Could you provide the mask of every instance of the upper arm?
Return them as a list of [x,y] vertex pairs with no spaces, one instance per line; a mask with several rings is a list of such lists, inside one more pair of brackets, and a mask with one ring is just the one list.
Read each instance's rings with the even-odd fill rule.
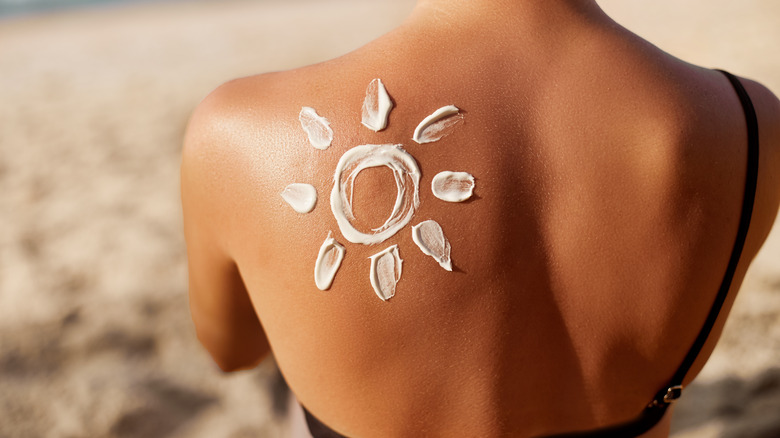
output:
[[231,160],[236,158],[230,152],[233,127],[228,109],[231,101],[229,92],[224,85],[204,100],[195,111],[188,127],[182,154],[181,175],[181,194],[189,273],[189,287],[190,309],[198,337],[220,367],[228,371],[255,366],[269,351],[269,346],[237,267],[231,256],[227,237],[232,226],[230,176]]
[[758,185],[754,212],[753,223],[756,228],[762,231],[759,245],[763,242],[776,219],[780,205],[780,101],[774,94],[761,84],[753,81],[741,79],[750,96],[756,110],[759,128],[759,162]]

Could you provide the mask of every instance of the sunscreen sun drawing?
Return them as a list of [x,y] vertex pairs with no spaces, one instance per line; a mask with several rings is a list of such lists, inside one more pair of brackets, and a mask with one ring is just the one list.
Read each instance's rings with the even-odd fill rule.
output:
[[[330,193],[330,206],[343,238],[352,243],[371,245],[380,244],[395,235],[410,223],[420,205],[419,195],[421,174],[417,160],[399,144],[365,144],[353,147],[344,153],[336,166],[333,186]],[[352,195],[356,178],[363,169],[385,166],[393,172],[397,194],[390,216],[382,225],[367,232],[359,231],[353,223],[355,219],[352,209]],[[385,302],[393,297],[402,273],[402,261],[398,245],[391,245],[370,257],[369,281],[377,296]],[[445,270],[452,272],[451,247],[440,225],[430,218],[411,227],[413,241],[424,254],[430,256]],[[421,121],[413,133],[412,139],[419,144],[436,142],[449,134],[465,119],[456,106],[448,105],[438,109]],[[386,128],[388,119],[394,105],[381,79],[373,79],[368,86],[362,109],[362,125],[377,133]],[[443,171],[433,177],[431,189],[435,197],[446,202],[463,202],[471,197],[475,184],[474,176],[466,172]],[[347,251],[329,232],[318,253],[314,271],[315,284],[319,290],[329,290]],[[302,107],[299,120],[311,146],[321,150],[329,148],[334,136],[328,120],[311,107]],[[297,213],[306,214],[315,208],[317,201],[317,189],[309,183],[291,183],[279,194]]]

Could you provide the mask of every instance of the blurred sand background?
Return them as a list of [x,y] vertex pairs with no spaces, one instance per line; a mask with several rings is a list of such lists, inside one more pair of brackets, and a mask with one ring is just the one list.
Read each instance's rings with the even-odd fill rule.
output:
[[[396,26],[412,8],[414,0],[233,0],[126,4],[13,18],[0,18],[0,437],[273,437],[285,435],[284,404],[272,360],[251,372],[224,376],[197,343],[189,317],[186,293],[186,268],[178,192],[179,149],[187,118],[198,101],[220,83],[238,76],[290,68],[324,60],[352,50]],[[678,404],[673,434],[677,437],[780,437],[780,230],[777,226],[746,280],[719,346],[704,371]],[[602,0],[602,7],[621,23],[670,52],[692,62],[759,79],[777,94],[780,90],[780,3],[772,0],[709,0],[674,1]]]

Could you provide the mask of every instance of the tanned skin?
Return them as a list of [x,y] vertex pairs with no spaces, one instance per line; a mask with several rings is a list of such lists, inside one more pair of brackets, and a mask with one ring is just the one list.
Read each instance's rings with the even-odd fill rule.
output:
[[[400,27],[354,52],[322,64],[228,82],[205,99],[192,117],[183,150],[182,195],[189,260],[191,310],[199,338],[225,372],[252,368],[271,353],[300,402],[334,430],[351,437],[461,436],[522,437],[598,428],[634,419],[674,373],[701,328],[720,285],[737,232],[746,174],[747,125],[736,93],[722,74],[677,60],[616,24],[590,0],[423,0]],[[350,244],[341,234],[328,205],[334,170],[341,155],[356,145],[401,143],[421,167],[420,207],[410,225],[380,245]],[[724,310],[685,383],[695,378],[714,347],[747,268],[769,232],[780,205],[780,102],[759,83],[742,79],[758,113],[760,136],[758,192],[747,242]],[[380,168],[363,171],[357,179],[353,208],[363,227],[380,225],[389,213],[396,194],[391,172]],[[398,243],[404,267],[395,298],[383,303],[370,288],[368,257]],[[452,245],[453,272],[446,272],[412,243],[411,226],[429,218],[439,222]],[[375,133],[360,125],[360,110],[368,83],[381,77],[396,104],[386,130]],[[410,139],[416,125],[436,109],[450,103],[462,109],[466,121],[442,141],[419,146]],[[445,203],[431,195],[431,178],[443,170],[467,171],[476,177],[475,199],[464,203]],[[312,269],[319,249],[329,231],[346,247],[346,257],[329,291],[316,289]],[[329,119],[336,138],[325,152],[310,146],[297,118],[301,106],[310,106]],[[293,181],[315,185],[320,199],[312,214],[296,214],[278,194]],[[646,436],[668,436],[670,415]]]

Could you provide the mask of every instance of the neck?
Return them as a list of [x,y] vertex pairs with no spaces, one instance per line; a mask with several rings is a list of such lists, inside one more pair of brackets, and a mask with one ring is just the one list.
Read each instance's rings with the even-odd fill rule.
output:
[[564,24],[568,20],[586,19],[604,15],[595,0],[419,0],[412,15],[421,18],[433,19],[444,24],[454,24],[477,21],[494,25],[506,23],[520,24],[530,26]]

